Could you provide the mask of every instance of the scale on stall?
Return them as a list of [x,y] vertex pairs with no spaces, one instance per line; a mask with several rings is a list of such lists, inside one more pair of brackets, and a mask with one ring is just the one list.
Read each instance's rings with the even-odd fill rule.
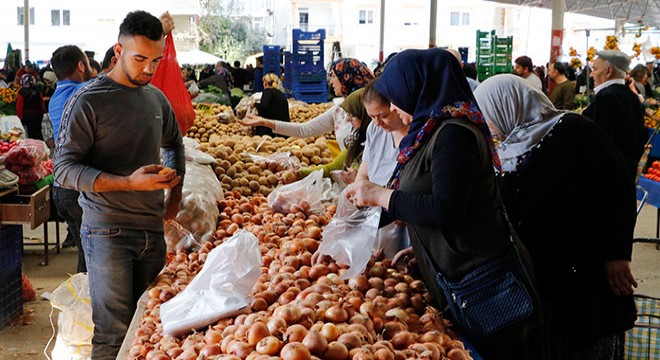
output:
[[14,185],[19,181],[19,177],[15,174],[9,170],[3,165],[0,164],[0,188],[4,188],[13,186]]

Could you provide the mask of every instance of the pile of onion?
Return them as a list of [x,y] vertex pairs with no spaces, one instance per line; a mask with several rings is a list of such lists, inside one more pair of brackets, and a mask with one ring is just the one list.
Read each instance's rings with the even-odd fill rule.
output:
[[[398,360],[413,358],[462,360],[471,358],[461,342],[446,331],[447,323],[435,308],[429,306],[430,296],[423,282],[395,270],[388,259],[372,259],[364,273],[345,281],[339,277],[347,268],[329,258],[312,265],[312,255],[318,248],[322,230],[336,212],[336,205],[327,205],[325,214],[308,216],[301,212],[287,215],[271,212],[264,196],[242,197],[238,193],[226,192],[225,199],[219,203],[220,220],[212,241],[207,241],[198,251],[188,254],[180,252],[171,256],[171,261],[158,277],[154,286],[148,290],[148,301],[139,326],[133,335],[133,342],[128,356],[132,359],[282,359],[286,360],[317,359],[339,360],[354,359]],[[251,307],[236,317],[221,319],[216,323],[182,338],[163,336],[159,313],[160,305],[182,291],[202,267],[209,251],[243,227],[258,237],[263,261],[262,273],[251,293]]]

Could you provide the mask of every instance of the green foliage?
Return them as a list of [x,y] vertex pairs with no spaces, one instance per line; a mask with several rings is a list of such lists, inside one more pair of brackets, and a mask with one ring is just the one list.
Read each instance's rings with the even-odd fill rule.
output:
[[249,18],[239,16],[242,10],[242,1],[236,0],[200,0],[200,4],[203,9],[198,28],[200,41],[200,48],[204,51],[214,54],[221,57],[230,62],[237,60],[243,61],[246,56],[261,51],[261,47],[266,43],[266,36],[264,31],[256,32],[252,30]]

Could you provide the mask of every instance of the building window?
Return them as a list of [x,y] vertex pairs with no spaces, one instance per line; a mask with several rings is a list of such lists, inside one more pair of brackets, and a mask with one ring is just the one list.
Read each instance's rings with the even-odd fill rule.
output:
[[450,15],[450,26],[459,26],[460,14],[459,12],[451,12]]
[[[24,7],[17,7],[17,25],[24,25]],[[30,25],[34,25],[35,23],[34,7],[30,7],[29,14],[30,21]]]
[[469,26],[470,24],[470,13],[451,12],[450,15],[450,26]]
[[301,30],[304,31],[308,31],[309,23],[309,13],[307,8],[300,8],[299,11],[299,25]]
[[70,10],[51,10],[51,26],[70,26]]
[[374,11],[372,10],[360,10],[359,13],[359,24],[373,24],[374,16]]

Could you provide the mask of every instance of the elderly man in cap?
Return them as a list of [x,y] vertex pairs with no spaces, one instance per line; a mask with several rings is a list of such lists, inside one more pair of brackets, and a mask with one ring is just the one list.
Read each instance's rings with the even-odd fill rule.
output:
[[644,126],[644,110],[637,96],[625,84],[625,79],[630,63],[629,55],[617,50],[603,50],[596,53],[597,57],[594,62],[591,76],[594,82],[595,99],[582,113],[601,127],[615,143],[628,162],[631,175],[635,176],[637,172],[637,166],[643,151],[646,138],[646,132]]

